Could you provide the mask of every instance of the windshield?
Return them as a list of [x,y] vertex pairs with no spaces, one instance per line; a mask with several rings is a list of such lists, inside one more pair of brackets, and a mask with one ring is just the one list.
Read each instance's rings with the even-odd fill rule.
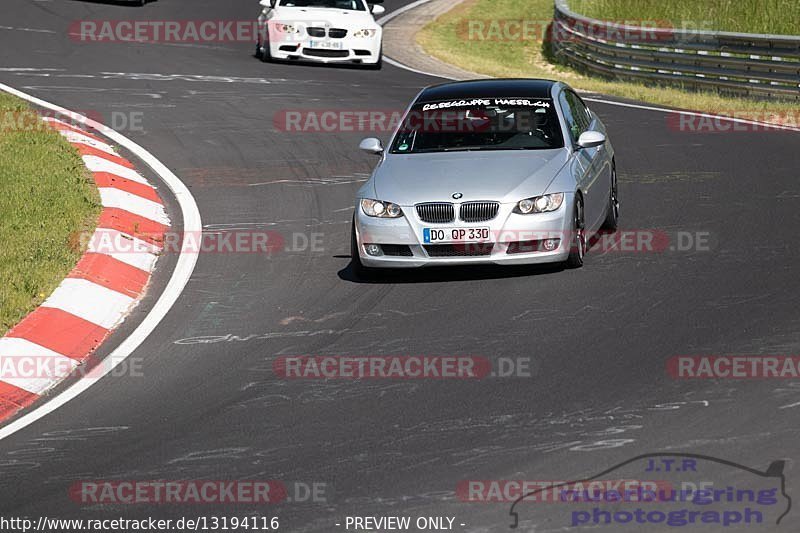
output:
[[279,4],[284,7],[301,7],[324,8],[331,8],[345,10],[362,11],[366,11],[366,8],[362,0],[284,0]]
[[430,103],[415,105],[403,120],[391,148],[391,153],[400,154],[460,151],[511,150],[535,150],[560,148],[564,146],[561,130],[555,109],[550,99],[484,98]]

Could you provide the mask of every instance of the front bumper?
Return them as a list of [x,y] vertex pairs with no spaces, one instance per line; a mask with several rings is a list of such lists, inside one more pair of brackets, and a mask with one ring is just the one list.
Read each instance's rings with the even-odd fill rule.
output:
[[[381,34],[374,37],[364,38],[346,37],[341,39],[319,38],[271,39],[269,45],[272,58],[279,60],[298,60],[328,63],[378,64],[381,56]],[[320,44],[336,48],[320,47]]]
[[[568,258],[572,241],[572,215],[574,208],[574,195],[567,194],[561,208],[555,212],[529,215],[513,214],[514,204],[502,204],[496,217],[490,221],[474,223],[456,221],[446,224],[431,224],[420,220],[413,206],[402,206],[404,216],[397,219],[388,219],[369,217],[362,212],[360,205],[356,204],[355,227],[360,260],[364,266],[376,268],[412,268],[441,265],[464,265],[487,264],[510,265],[556,263],[563,262]],[[490,229],[490,238],[481,245],[455,245],[458,250],[475,250],[482,246],[492,251],[484,255],[435,256],[427,244],[423,242],[423,229],[484,228]],[[384,254],[377,256],[369,255],[365,249],[365,244],[392,245],[393,250],[398,246],[411,255],[401,256]],[[527,246],[520,248],[512,243],[542,242],[549,239],[558,239],[558,245],[553,251]],[[515,250],[520,253],[508,253]]]

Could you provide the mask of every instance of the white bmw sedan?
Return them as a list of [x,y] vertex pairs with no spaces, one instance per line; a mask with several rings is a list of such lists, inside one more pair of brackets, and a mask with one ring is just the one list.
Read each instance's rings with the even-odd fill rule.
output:
[[266,62],[274,60],[299,60],[329,63],[343,63],[362,64],[378,70],[382,64],[382,29],[373,16],[384,13],[385,9],[379,5],[384,0],[264,0],[259,3],[263,8],[258,20],[259,33],[255,56]]

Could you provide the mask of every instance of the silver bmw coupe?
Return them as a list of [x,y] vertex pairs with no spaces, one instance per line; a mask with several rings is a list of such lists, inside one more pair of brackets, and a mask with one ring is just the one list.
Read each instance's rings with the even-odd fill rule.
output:
[[363,139],[360,148],[381,158],[370,179],[358,191],[351,239],[352,269],[357,276],[375,273],[374,269],[486,263],[497,264],[564,263],[567,268],[582,267],[589,237],[601,229],[616,230],[620,216],[614,152],[602,121],[567,84],[553,81],[528,79],[495,79],[449,83],[423,89],[410,105],[386,148],[377,138]]

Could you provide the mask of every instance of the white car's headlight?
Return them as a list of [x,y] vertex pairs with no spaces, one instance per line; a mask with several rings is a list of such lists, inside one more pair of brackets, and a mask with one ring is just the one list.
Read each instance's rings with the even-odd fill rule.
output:
[[290,34],[300,34],[300,28],[294,25],[290,24],[276,23],[276,29],[280,32]]
[[359,38],[363,38],[374,37],[377,33],[377,29],[363,29],[356,31],[353,33],[353,37]]
[[525,199],[520,201],[515,208],[515,212],[519,214],[527,214],[551,212],[558,210],[562,206],[564,198],[564,193],[556,193],[547,195]]
[[390,202],[386,202],[370,199],[361,199],[361,206],[362,210],[367,216],[383,218],[398,218],[403,216],[402,209],[397,205]]

